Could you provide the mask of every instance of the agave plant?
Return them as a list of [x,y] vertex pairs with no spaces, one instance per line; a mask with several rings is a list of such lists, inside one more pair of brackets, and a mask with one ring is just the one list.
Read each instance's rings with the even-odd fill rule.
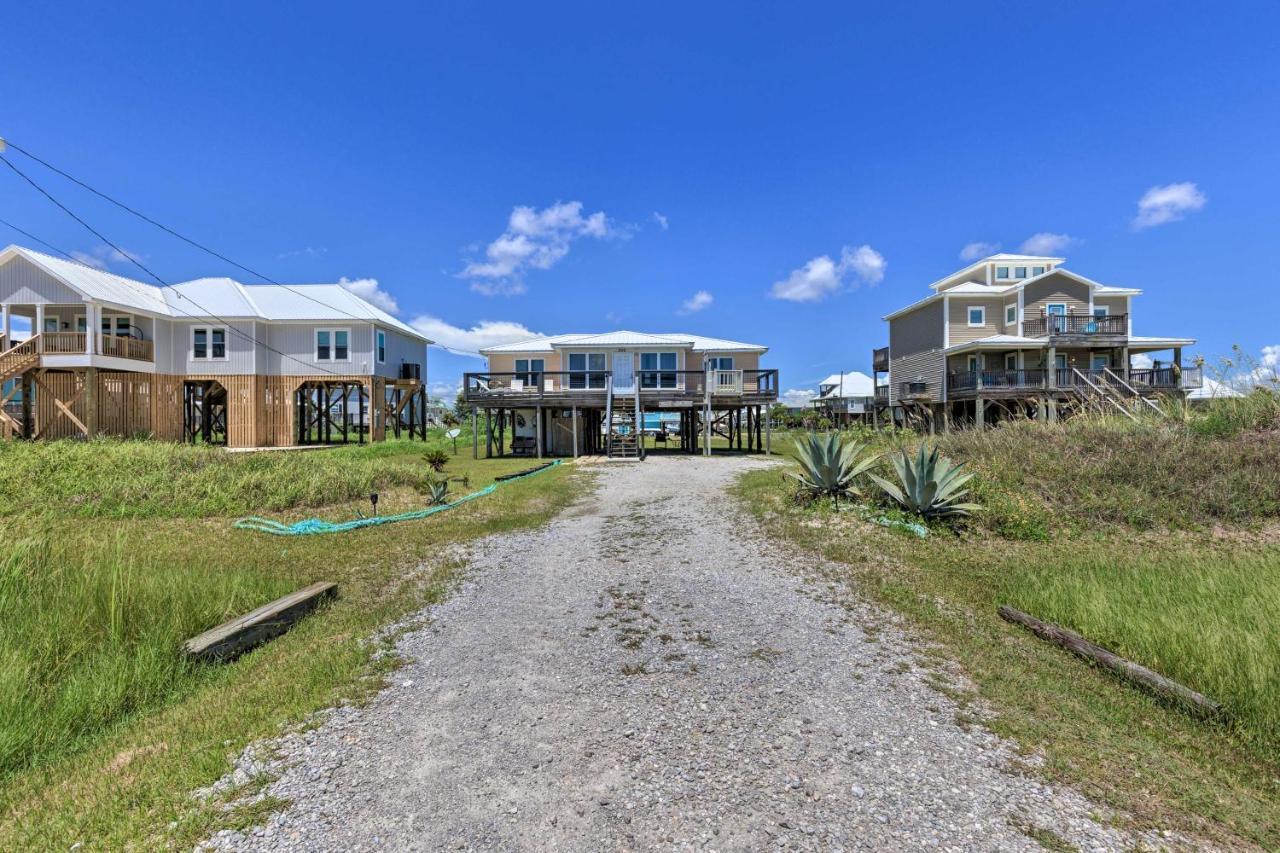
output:
[[966,515],[982,508],[979,504],[959,502],[970,491],[964,486],[974,474],[962,472],[963,464],[956,464],[940,453],[940,449],[936,447],[926,455],[926,447],[921,444],[914,458],[904,449],[892,461],[901,486],[869,473],[869,477],[887,494],[905,509],[929,519]]
[[809,433],[805,438],[796,441],[796,456],[802,472],[792,474],[806,492],[814,496],[831,495],[838,501],[842,495],[858,495],[862,493],[855,484],[856,479],[866,472],[875,462],[877,457],[864,455],[865,445],[855,442],[844,443],[838,433],[826,434]]
[[448,480],[441,480],[439,481],[431,481],[428,483],[430,502],[433,505],[443,504],[447,502],[448,494]]

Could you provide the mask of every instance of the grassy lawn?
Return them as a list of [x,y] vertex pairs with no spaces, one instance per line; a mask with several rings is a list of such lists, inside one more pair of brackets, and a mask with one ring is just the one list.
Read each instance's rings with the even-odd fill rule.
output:
[[[147,442],[0,444],[0,626],[0,849],[66,848],[81,840],[90,848],[188,846],[214,829],[251,820],[192,800],[190,792],[219,778],[245,744],[303,719],[309,712],[345,699],[358,701],[376,688],[390,663],[375,663],[377,629],[445,595],[460,566],[451,546],[481,535],[540,524],[575,496],[582,475],[566,466],[504,487],[486,498],[428,519],[334,535],[283,538],[232,529],[234,519],[253,512],[288,521],[311,516],[343,521],[368,510],[368,493],[378,490],[383,514],[424,506],[424,444],[405,442],[296,453],[240,454]],[[191,665],[177,654],[182,639],[317,579],[339,583],[339,599],[274,641],[228,665]],[[463,442],[446,468],[454,497],[481,488],[497,475],[530,467],[530,460],[472,460]]]
[[[833,561],[838,577],[907,617],[945,659],[959,661],[992,716],[987,724],[1045,758],[1042,772],[1134,815],[1140,823],[1170,824],[1224,843],[1280,848],[1280,630],[1280,553],[1274,520],[1280,513],[1280,435],[1251,432],[1220,434],[1175,426],[1134,428],[1101,421],[950,435],[938,437],[947,453],[978,470],[977,499],[991,508],[958,533],[940,527],[924,540],[892,532],[825,504],[802,506],[783,470],[756,471],[743,479],[737,492],[771,531]],[[1074,630],[1222,702],[1225,719],[1201,722],[997,618],[996,605],[1004,602]],[[915,438],[895,435],[886,444],[911,443]]]

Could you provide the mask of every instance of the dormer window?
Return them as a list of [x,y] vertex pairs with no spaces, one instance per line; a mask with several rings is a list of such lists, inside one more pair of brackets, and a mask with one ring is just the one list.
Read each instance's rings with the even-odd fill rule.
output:
[[1023,279],[1027,277],[1027,266],[1015,267],[1015,278],[1019,279]]
[[1032,276],[1039,276],[1045,273],[1046,269],[1044,266],[1036,266],[1032,268]]
[[1001,266],[996,268],[996,275],[997,279],[1008,279],[1010,276],[1010,268],[1006,266]]

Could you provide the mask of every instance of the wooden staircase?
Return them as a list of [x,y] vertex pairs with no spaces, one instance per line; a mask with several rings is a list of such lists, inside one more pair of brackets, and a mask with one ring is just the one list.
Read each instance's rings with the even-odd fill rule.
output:
[[623,395],[613,399],[610,411],[606,441],[607,457],[613,459],[628,459],[638,461],[641,457],[637,411],[634,400],[630,396]]
[[39,364],[39,334],[0,352],[0,384],[21,375]]
[[1091,377],[1086,375],[1078,369],[1072,369],[1073,380],[1072,389],[1081,401],[1104,412],[1116,411],[1137,422],[1139,414],[1146,414],[1147,407],[1160,417],[1167,417],[1167,413],[1155,403],[1140,393],[1120,376],[1109,369],[1103,370],[1101,374]]

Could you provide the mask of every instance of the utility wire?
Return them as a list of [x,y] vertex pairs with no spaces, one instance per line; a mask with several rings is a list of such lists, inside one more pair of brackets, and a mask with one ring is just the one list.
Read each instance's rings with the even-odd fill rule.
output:
[[[186,294],[174,291],[176,298],[188,300],[202,315],[194,315],[171,306],[172,309],[191,319],[201,320],[207,317],[225,325],[226,329],[257,345],[261,345],[264,349],[309,368],[317,368],[330,375],[338,375],[337,373],[321,366],[307,362],[274,348],[254,336],[240,330],[229,321],[211,312]],[[148,268],[116,245],[59,201],[41,186],[11,163],[7,158],[0,154],[0,159],[51,202],[113,249],[145,271],[163,287],[172,287]],[[212,339],[208,344],[212,348]]]
[[[3,139],[4,144],[97,196],[190,245],[258,278],[273,285],[281,287],[333,311],[361,322],[369,322],[371,318],[355,315],[346,310],[325,302],[303,291],[277,281],[240,263],[160,222],[74,176],[7,139]],[[132,260],[126,253],[120,253]]]
[[70,254],[52,245],[19,227],[7,221],[0,219],[0,225],[4,225],[20,234],[69,260],[76,260]]

